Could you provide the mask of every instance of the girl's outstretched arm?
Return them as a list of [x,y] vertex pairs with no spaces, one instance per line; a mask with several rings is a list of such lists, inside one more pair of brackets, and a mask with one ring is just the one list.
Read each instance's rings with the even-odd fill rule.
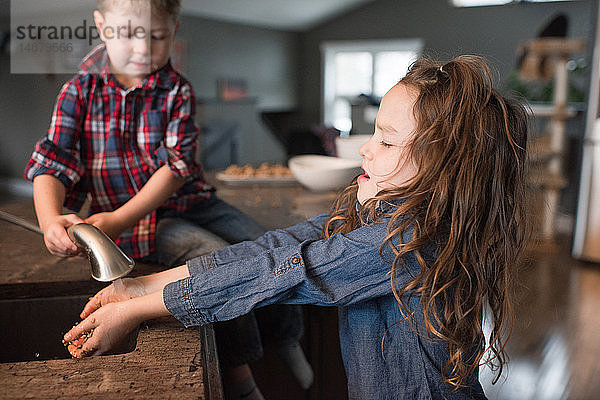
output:
[[[147,276],[123,279],[120,285],[112,284],[103,289],[90,299],[81,314],[82,322],[67,333],[64,338],[66,342],[71,342],[68,349],[72,355],[79,358],[86,356],[104,353],[123,338],[144,320],[168,314],[163,301],[163,290],[166,285],[189,277],[189,271],[187,265],[177,267]],[[286,229],[268,233],[254,242],[246,242],[244,258],[249,258],[253,255],[262,253],[270,248],[275,248],[293,244],[297,245],[308,239],[319,237],[326,215],[321,215],[303,223]],[[84,343],[83,334],[88,335],[89,339]],[[158,314],[150,310],[161,310]],[[89,333],[90,329],[94,329],[90,337]],[[235,251],[231,256],[236,257]]]
[[[326,239],[310,239],[300,242],[293,240],[278,241],[276,247],[264,246],[264,237],[254,242],[243,242],[191,260],[187,264],[190,276],[165,286],[163,292],[165,304],[170,312],[186,326],[191,326],[232,319],[249,312],[254,308],[276,303],[299,304],[312,304],[328,306],[344,306],[383,296],[392,294],[389,274],[394,255],[388,246],[380,247],[387,234],[387,219],[360,227],[347,234],[339,233]],[[421,268],[414,254],[408,253],[403,258],[404,267],[397,271],[396,284],[403,285],[419,273]],[[430,250],[421,254],[428,262],[431,258]],[[410,229],[405,232],[404,243],[412,236]],[[284,230],[268,233],[272,235],[284,235]]]
[[123,301],[137,297],[141,297],[158,291],[162,292],[163,287],[169,283],[188,277],[189,273],[186,264],[178,267],[173,268],[150,275],[133,278],[124,278],[119,285],[112,284],[99,291],[96,295],[91,298],[85,306],[80,316],[83,319],[100,308],[110,303]]

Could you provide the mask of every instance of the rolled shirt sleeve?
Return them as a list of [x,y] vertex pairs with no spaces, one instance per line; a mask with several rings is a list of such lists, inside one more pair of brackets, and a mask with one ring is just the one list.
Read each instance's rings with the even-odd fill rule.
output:
[[[248,312],[254,308],[274,303],[309,304],[332,306],[345,306],[389,294],[391,290],[389,273],[393,258],[388,246],[380,247],[387,233],[387,220],[380,221],[363,226],[347,234],[338,234],[326,239],[308,239],[295,243],[290,240],[283,241],[280,246],[257,252],[256,244],[241,243],[188,262],[189,277],[166,286],[164,292],[165,304],[171,313],[187,326],[196,325],[235,318]],[[398,283],[409,279],[411,275],[407,270],[398,279]],[[413,256],[406,264],[418,268]],[[287,230],[268,233],[279,237]]]
[[53,112],[50,126],[46,135],[38,141],[25,170],[25,177],[31,181],[37,176],[45,174],[51,175],[57,178],[68,188],[76,184],[84,173],[85,168],[81,160],[79,139],[81,132],[82,104],[80,94],[80,86],[78,81],[74,79],[68,82],[61,88]]
[[168,164],[173,173],[181,177],[189,177],[199,172],[199,166],[195,160],[198,132],[194,119],[195,113],[195,101],[193,91],[190,84],[187,83],[175,88],[173,94],[169,96],[172,100],[172,107],[169,113],[169,120],[166,127],[165,136],[163,146],[158,150],[159,154],[163,153],[161,159]]

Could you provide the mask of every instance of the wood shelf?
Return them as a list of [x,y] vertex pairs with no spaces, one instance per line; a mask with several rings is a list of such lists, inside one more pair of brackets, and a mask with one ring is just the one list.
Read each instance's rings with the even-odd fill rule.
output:
[[575,107],[571,106],[562,106],[557,107],[551,103],[543,104],[538,103],[529,105],[530,111],[530,115],[537,117],[544,117],[564,119],[572,118],[576,115],[578,111]]
[[567,57],[573,54],[581,53],[585,48],[585,41],[581,39],[550,38],[549,38],[538,38],[526,42],[525,45],[530,52],[540,55],[551,56]]
[[552,174],[545,171],[539,170],[535,170],[530,172],[528,178],[528,182],[531,187],[536,189],[558,191],[564,189],[567,185],[567,179],[563,175],[559,174]]

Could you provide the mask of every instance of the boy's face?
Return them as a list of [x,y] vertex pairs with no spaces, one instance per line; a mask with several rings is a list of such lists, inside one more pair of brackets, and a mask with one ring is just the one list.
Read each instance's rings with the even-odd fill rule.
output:
[[168,16],[161,16],[154,13],[149,5],[133,10],[131,6],[121,3],[123,5],[114,5],[108,10],[103,13],[94,11],[94,19],[101,38],[105,44],[110,62],[111,71],[124,86],[129,87],[137,85],[150,73],[164,66],[168,61],[177,26]]

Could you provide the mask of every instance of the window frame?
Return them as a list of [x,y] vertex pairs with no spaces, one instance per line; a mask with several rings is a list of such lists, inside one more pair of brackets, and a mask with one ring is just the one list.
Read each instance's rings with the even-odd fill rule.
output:
[[372,58],[372,72],[371,81],[372,92],[375,88],[376,54],[382,52],[407,51],[412,51],[416,53],[418,57],[422,53],[424,46],[424,40],[420,38],[410,38],[408,39],[390,39],[356,40],[326,41],[320,45],[322,63],[321,74],[322,78],[321,99],[321,121],[328,126],[334,126],[333,110],[336,99],[344,98],[350,100],[349,96],[336,96],[335,89],[335,57],[337,53],[344,52],[366,52],[371,54]]

